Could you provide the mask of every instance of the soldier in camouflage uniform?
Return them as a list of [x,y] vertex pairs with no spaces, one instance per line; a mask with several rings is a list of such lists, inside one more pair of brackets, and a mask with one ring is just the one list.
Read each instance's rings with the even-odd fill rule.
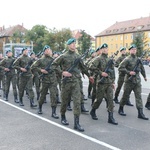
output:
[[[44,55],[39,60],[35,61],[31,67],[32,71],[35,72],[41,72],[41,84],[40,93],[39,106],[38,114],[42,114],[42,106],[45,100],[48,89],[50,92],[50,97],[52,110],[52,114],[51,116],[56,119],[60,118],[59,117],[56,113],[57,102],[56,95],[57,81],[56,74],[54,70],[52,65],[52,61],[54,60],[52,57],[52,51],[48,45],[45,45],[43,49]],[[49,67],[46,71],[47,66],[49,66]]]
[[20,106],[24,106],[23,101],[23,97],[25,89],[26,87],[27,89],[27,91],[29,95],[30,103],[30,107],[34,107],[38,106],[34,104],[34,92],[32,88],[33,84],[32,77],[31,68],[30,70],[30,65],[31,65],[33,61],[32,60],[28,55],[28,51],[27,47],[24,47],[22,50],[22,55],[18,58],[15,60],[14,64],[14,68],[18,70],[19,72],[20,70],[19,79],[19,104]]
[[[0,97],[2,95],[1,91],[2,92],[3,91],[3,96],[5,99],[4,92],[5,94],[4,87],[5,83],[4,85],[5,81],[4,80],[4,70],[0,68],[0,91],[1,89],[0,93]],[[4,59],[2,53],[0,53],[0,62]]]
[[[124,91],[120,102],[120,106],[118,112],[120,115],[125,116],[126,116],[123,109],[126,102],[129,98],[129,94],[130,96],[132,89],[133,91],[135,96],[136,106],[137,110],[138,108],[138,118],[146,120],[148,120],[148,119],[143,113],[143,104],[141,94],[141,79],[139,73],[140,71],[142,75],[144,78],[146,82],[147,80],[145,70],[143,65],[142,62],[139,64],[138,69],[139,71],[136,72],[134,71],[133,70],[136,65],[138,59],[139,59],[136,55],[137,49],[135,44],[134,46],[134,44],[129,47],[129,51],[130,55],[123,60],[119,66],[119,71],[125,73],[126,73],[124,87]],[[131,81],[130,77],[133,77]]]
[[13,92],[14,97],[14,101],[17,103],[19,103],[17,96],[18,96],[17,91],[17,87],[16,89],[17,84],[16,79],[16,74],[15,69],[11,66],[13,66],[13,62],[16,60],[12,57],[13,54],[11,50],[7,50],[6,53],[7,57],[2,60],[0,64],[0,69],[2,69],[6,72],[4,74],[6,83],[5,88],[5,99],[3,100],[8,101],[8,96],[10,87],[10,83],[12,82]]
[[[125,73],[121,72],[119,72],[119,75],[117,83],[117,88],[116,88],[114,100],[116,104],[119,104],[118,97],[123,84],[124,83]],[[118,68],[120,63],[126,58],[126,48],[125,47],[121,47],[120,50],[121,55],[115,62],[115,67],[117,67]],[[131,106],[133,106],[133,103],[132,105],[129,99],[126,104],[126,105]]]
[[[83,132],[84,130],[82,126],[80,126],[79,122],[79,118],[81,111],[81,99],[80,82],[81,74],[80,70],[81,70],[86,74],[88,74],[88,71],[84,67],[83,61],[80,61],[78,65],[74,68],[73,72],[70,73],[66,70],[69,68],[73,65],[75,60],[77,60],[78,57],[79,59],[79,55],[75,52],[76,48],[76,47],[75,43],[76,39],[72,38],[68,40],[67,43],[69,50],[56,59],[54,60],[53,64],[55,67],[56,71],[58,71],[62,74],[63,78],[61,88],[61,101],[62,99],[61,106],[61,110],[60,108],[61,116],[61,123],[64,125],[69,125],[69,124],[66,118],[66,115],[65,115],[67,107],[68,101],[70,101],[70,97],[72,98],[73,102],[73,106],[74,112],[73,110],[74,116],[74,129]],[[61,66],[61,70],[57,70],[58,66]],[[64,78],[66,79],[64,82]]]
[[[113,93],[115,78],[115,72],[113,62],[112,65],[110,67],[111,72],[110,70],[107,74],[105,71],[105,69],[107,65],[110,58],[108,58],[108,46],[105,42],[100,48],[102,52],[101,56],[95,58],[90,66],[90,70],[93,70],[94,73],[97,74],[97,81],[96,94],[96,98],[92,106],[92,108],[90,112],[92,119],[97,120],[98,120],[97,116],[96,115],[96,109],[98,109],[102,101],[105,96],[105,92],[107,96],[108,106],[108,123],[110,123],[116,125],[118,124],[113,117],[113,111],[114,107],[113,100]],[[101,82],[99,82],[101,78],[104,78],[104,80],[101,84]]]

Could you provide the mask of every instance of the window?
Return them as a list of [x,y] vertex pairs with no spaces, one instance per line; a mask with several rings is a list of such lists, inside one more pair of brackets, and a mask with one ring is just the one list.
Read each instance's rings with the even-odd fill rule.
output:
[[120,40],[123,40],[123,36],[121,34],[120,36]]
[[133,34],[131,34],[131,38],[133,41]]
[[148,36],[150,39],[150,33],[149,31]]
[[118,36],[116,36],[116,42],[118,40]]

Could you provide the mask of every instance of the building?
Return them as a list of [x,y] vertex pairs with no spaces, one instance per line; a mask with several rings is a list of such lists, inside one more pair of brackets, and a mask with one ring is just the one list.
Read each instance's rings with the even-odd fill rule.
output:
[[104,43],[107,43],[109,46],[109,55],[113,54],[116,50],[121,49],[119,48],[123,46],[127,48],[128,48],[131,43],[132,43],[136,33],[139,31],[142,31],[145,35],[147,42],[148,46],[144,48],[150,48],[150,16],[148,17],[143,17],[136,19],[126,21],[118,22],[117,22],[111,26],[95,36],[96,38],[96,47]]
[[27,30],[27,29],[24,28],[23,25],[14,25],[16,26],[11,26],[8,28],[3,27],[5,26],[1,27],[0,28],[0,52],[5,54],[5,49],[6,51],[9,47],[12,51],[14,48],[14,46],[18,46],[16,47],[20,46],[20,44],[24,46],[25,46],[25,42],[24,44],[23,41],[22,41],[18,38],[14,40],[16,41],[13,41],[12,37],[14,33],[20,32],[18,33],[22,34],[20,35],[21,38],[21,35],[24,35]]

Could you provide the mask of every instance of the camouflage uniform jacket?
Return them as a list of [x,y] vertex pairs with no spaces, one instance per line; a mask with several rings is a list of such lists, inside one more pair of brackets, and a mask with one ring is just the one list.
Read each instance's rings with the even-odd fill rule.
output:
[[[103,71],[104,73],[107,66],[108,62],[110,59],[107,54],[103,54],[102,52],[102,54],[94,59],[90,66],[90,70],[94,72],[94,73],[97,77],[97,81],[102,78],[101,74],[102,74]],[[108,73],[108,77],[105,78],[104,82],[105,84],[110,83],[114,83],[115,79],[115,75],[114,64],[112,64],[110,68],[110,71]]]
[[[4,70],[0,67],[0,75],[3,75],[4,74]],[[1,61],[4,59],[0,59],[0,64],[1,62]]]
[[[43,56],[32,64],[31,69],[34,75],[35,73],[36,72],[41,72],[41,69],[45,69],[48,65],[51,60],[54,60],[51,56],[47,55],[45,55]],[[50,69],[48,72],[49,72],[48,74],[44,74],[40,73],[41,75],[40,74],[42,82],[47,83],[52,83],[57,82],[55,70],[54,70],[52,65],[51,64]]]
[[[13,64],[15,69],[17,69],[22,75],[23,76],[29,76],[27,77],[32,76],[31,70],[30,67],[31,63],[32,65],[32,60],[29,56],[25,55],[23,55],[21,56],[15,60],[14,64]],[[29,64],[30,64],[29,67],[29,69],[27,69],[27,72],[21,73],[21,72],[20,68],[24,68]]]
[[[58,74],[62,74],[63,71],[67,71],[74,63],[75,59],[79,58],[81,56],[75,52],[73,52],[69,50],[69,51],[66,52],[55,59],[53,63],[54,66],[56,71],[60,73]],[[88,69],[84,64],[82,60],[79,62],[79,66],[78,64],[73,71],[72,73],[71,71],[72,76],[67,78],[67,81],[75,81],[79,79],[80,77],[81,79],[81,71],[89,77],[90,76],[88,72]],[[58,67],[61,66],[60,68]]]
[[[128,56],[120,63],[119,68],[118,68],[120,72],[126,73],[125,80],[125,82],[131,82],[131,81],[128,80],[130,76],[130,72],[133,71],[134,68],[136,64],[138,59],[140,59],[136,56],[134,55],[130,55]],[[136,75],[134,76],[132,81],[133,83],[137,83],[141,82],[141,79],[139,73],[140,72],[136,73]],[[146,78],[146,75],[144,67],[142,63],[140,63],[139,68],[138,66],[139,70],[144,78]]]
[[3,69],[8,68],[11,70],[6,73],[5,71],[6,74],[10,76],[11,75],[12,75],[16,74],[15,70],[13,66],[13,62],[15,61],[15,58],[11,57],[7,57],[3,59],[0,63],[0,69],[5,70]]

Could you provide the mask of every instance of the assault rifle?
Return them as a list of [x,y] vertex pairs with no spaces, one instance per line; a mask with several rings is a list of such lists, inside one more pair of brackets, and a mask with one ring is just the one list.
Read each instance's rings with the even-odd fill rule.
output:
[[[117,56],[119,52],[119,50],[117,50],[114,54],[110,56],[110,60],[108,62],[104,71],[106,73],[112,72],[111,71],[112,64],[114,64],[114,60],[115,56]],[[99,83],[104,83],[104,81],[106,77],[102,77],[98,82]]]
[[[31,65],[32,65],[33,61],[32,58],[24,68],[28,71],[29,70]],[[21,72],[20,75],[22,75],[27,72]]]
[[[142,60],[141,60],[146,53],[146,51],[143,52],[143,53],[138,59],[135,66],[134,67],[132,71],[135,71],[133,72],[137,73],[141,71],[139,67],[140,64],[142,64]],[[133,78],[135,75],[131,75],[128,79],[129,80],[132,82]]]
[[[13,68],[13,64],[15,60],[14,58],[8,68],[10,70]],[[4,75],[5,75],[9,74],[7,73],[11,71],[6,71]]]
[[[52,72],[51,66],[54,60],[55,59],[51,59],[48,64],[44,69],[49,73],[53,73]],[[41,78],[42,78],[46,75],[48,75],[43,73],[38,77]]]
[[[76,67],[77,67],[81,60],[83,60],[88,54],[90,49],[88,50],[83,54],[79,57],[75,59],[74,63],[73,64],[70,68],[67,69],[67,72],[72,73]],[[65,77],[61,80],[64,82],[66,82],[66,81],[68,77]]]

